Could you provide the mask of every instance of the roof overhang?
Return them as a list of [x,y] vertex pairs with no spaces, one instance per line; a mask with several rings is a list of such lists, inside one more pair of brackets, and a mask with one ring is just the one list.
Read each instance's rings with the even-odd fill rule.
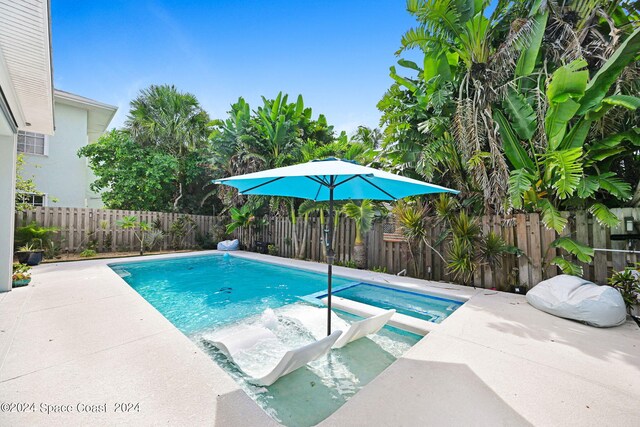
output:
[[88,117],[87,130],[90,142],[94,140],[102,134],[107,128],[117,111],[117,107],[64,91],[56,89],[54,95],[55,102],[61,104],[83,109],[88,111]]
[[48,0],[34,0],[30,1],[20,0],[0,0],[0,87],[6,103],[11,112],[11,117],[18,129],[47,134],[54,134],[54,120],[50,16],[50,5]]

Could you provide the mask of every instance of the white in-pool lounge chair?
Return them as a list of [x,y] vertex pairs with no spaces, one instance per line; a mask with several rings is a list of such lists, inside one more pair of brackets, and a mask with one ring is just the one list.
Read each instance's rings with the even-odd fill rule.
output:
[[294,349],[287,349],[274,333],[268,329],[257,326],[247,326],[242,328],[235,328],[225,333],[203,336],[203,339],[218,348],[241,370],[250,377],[246,380],[253,384],[261,386],[270,386],[280,378],[298,369],[328,353],[343,331],[336,330],[330,335],[310,344]]
[[[384,313],[349,324],[332,312],[332,326],[334,330],[339,329],[344,331],[337,341],[333,344],[333,348],[341,348],[349,343],[369,335],[376,333],[385,326],[385,325],[395,313],[396,309],[392,309],[384,312]],[[326,335],[327,309],[301,304],[295,304],[283,309],[279,314],[293,319],[297,321],[317,339]]]

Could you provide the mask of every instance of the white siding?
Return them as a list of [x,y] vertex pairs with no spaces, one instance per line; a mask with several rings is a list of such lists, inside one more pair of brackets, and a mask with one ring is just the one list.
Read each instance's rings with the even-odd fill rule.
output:
[[[19,126],[24,130],[48,134],[53,133],[53,93],[52,82],[48,0],[0,0],[0,69],[5,69],[7,75],[0,76],[4,82],[3,88],[5,95],[14,100],[13,113],[19,117]],[[30,127],[24,124],[30,122]]]

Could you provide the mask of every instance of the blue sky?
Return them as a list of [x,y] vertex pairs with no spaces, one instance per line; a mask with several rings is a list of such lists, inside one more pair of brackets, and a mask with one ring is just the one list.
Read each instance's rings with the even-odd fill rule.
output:
[[225,118],[230,104],[242,95],[255,109],[262,95],[273,97],[281,90],[294,97],[302,93],[306,105],[313,108],[314,114],[324,113],[337,130],[353,131],[359,124],[377,126],[380,115],[375,105],[391,83],[388,73],[389,66],[394,64],[401,35],[415,23],[402,0],[259,1],[255,0],[161,1],[51,0],[54,83],[57,88],[118,106],[120,110],[111,125],[121,126],[128,111],[128,102],[143,88],[151,84],[175,84],[180,90],[193,92],[213,118]]

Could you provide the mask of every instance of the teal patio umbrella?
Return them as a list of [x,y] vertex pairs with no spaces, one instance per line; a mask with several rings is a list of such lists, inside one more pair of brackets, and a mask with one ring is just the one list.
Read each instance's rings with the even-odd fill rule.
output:
[[328,310],[327,333],[331,333],[332,265],[334,260],[333,231],[334,200],[360,200],[365,199],[391,201],[409,196],[444,192],[457,194],[458,191],[360,165],[355,162],[333,158],[329,158],[300,164],[215,180],[214,183],[227,185],[237,188],[240,194],[247,195],[282,196],[309,199],[316,201],[329,201],[329,218],[325,233],[325,239],[328,269]]

